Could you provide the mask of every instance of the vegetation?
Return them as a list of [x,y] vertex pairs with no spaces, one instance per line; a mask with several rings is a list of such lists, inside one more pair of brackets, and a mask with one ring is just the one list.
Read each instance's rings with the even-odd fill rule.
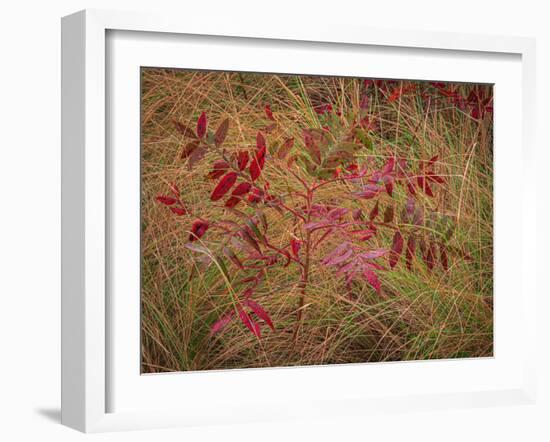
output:
[[142,72],[142,372],[153,372],[491,356],[493,348],[492,270],[492,87],[487,85],[262,74],[186,71],[146,68]]

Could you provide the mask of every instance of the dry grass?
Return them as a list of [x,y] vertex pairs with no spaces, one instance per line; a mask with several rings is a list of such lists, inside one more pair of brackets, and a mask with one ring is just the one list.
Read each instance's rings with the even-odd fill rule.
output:
[[[143,69],[142,80],[142,372],[152,372],[429,359],[492,356],[493,346],[492,118],[488,116],[479,122],[445,100],[433,100],[427,105],[418,94],[407,95],[391,103],[376,89],[369,104],[369,114],[377,123],[371,135],[373,146],[359,153],[361,160],[378,159],[393,153],[414,163],[438,154],[446,185],[437,189],[435,198],[421,197],[426,212],[449,218],[456,226],[447,246],[451,252],[449,270],[439,267],[430,272],[419,258],[410,273],[401,262],[395,270],[382,274],[383,288],[379,295],[368,284],[356,283],[351,291],[326,267],[313,260],[301,330],[295,345],[292,338],[299,292],[299,270],[294,266],[274,268],[254,295],[274,319],[275,332],[263,327],[263,337],[259,340],[236,320],[217,336],[210,335],[210,327],[232,302],[227,290],[240,290],[236,281],[242,277],[216,250],[223,238],[216,232],[204,240],[220,261],[207,267],[197,259],[197,254],[186,248],[192,217],[176,217],[155,201],[156,194],[166,194],[169,183],[176,182],[189,206],[197,208],[205,219],[217,218],[223,210],[208,199],[214,183],[206,178],[214,158],[210,153],[189,172],[180,154],[184,140],[172,125],[175,118],[194,128],[198,115],[204,110],[213,125],[229,117],[231,124],[226,143],[228,152],[253,145],[257,131],[265,125],[264,103],[270,103],[279,120],[279,127],[266,136],[270,146],[291,135],[299,141],[303,127],[320,127],[320,120],[313,107],[327,100],[345,114],[358,108],[361,94],[361,81],[356,79]],[[264,173],[275,195],[298,185],[282,164],[268,159]],[[293,225],[290,217],[274,210],[266,211],[271,239],[280,246],[288,244]],[[344,182],[320,191],[318,200],[339,202],[349,190]],[[386,204],[401,204],[407,195],[399,188],[393,201],[388,198]],[[391,243],[391,233],[383,233],[376,241],[387,248]],[[334,243],[328,242],[320,255],[327,252]],[[462,85],[465,94],[472,86]],[[463,259],[466,252],[472,259]]]

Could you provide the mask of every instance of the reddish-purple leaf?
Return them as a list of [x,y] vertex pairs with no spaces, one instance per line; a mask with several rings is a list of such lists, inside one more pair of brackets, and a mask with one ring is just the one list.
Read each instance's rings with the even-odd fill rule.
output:
[[264,137],[262,133],[261,132],[257,132],[256,144],[257,150],[265,149],[266,147],[266,142]]
[[250,316],[240,307],[238,307],[238,310],[239,316],[244,325],[256,336],[259,338],[261,337],[260,329],[258,324],[250,318]]
[[424,256],[424,260],[429,270],[432,270],[434,266],[435,262],[435,245],[431,242],[426,248],[426,252]]
[[381,187],[377,185],[373,184],[366,184],[368,185],[364,186],[362,191],[356,192],[355,191],[355,195],[361,198],[367,199],[371,199],[380,193],[381,189]]
[[338,246],[331,252],[327,255],[325,257],[322,262],[324,263],[322,264],[328,264],[328,262],[334,258],[339,256],[346,252],[346,251],[351,250],[350,243],[346,242],[342,243]]
[[387,175],[385,176],[384,176],[383,180],[386,192],[391,197],[393,192],[394,182],[393,176]]
[[361,209],[353,209],[352,213],[352,217],[355,221],[359,221],[359,220],[363,219],[363,214]]
[[205,136],[207,127],[207,118],[205,112],[202,112],[200,116],[197,121],[197,127],[196,129],[197,137],[202,139]]
[[389,223],[393,222],[394,216],[394,207],[390,205],[390,206],[387,207],[384,213],[384,223]]
[[326,265],[335,265],[340,264],[346,261],[350,258],[351,258],[353,254],[353,250],[351,249],[346,249],[342,254],[334,256],[329,259],[326,259],[322,262]]
[[315,107],[314,108],[315,112],[321,115],[323,114],[332,112],[333,108],[331,103],[325,103],[327,104],[322,104]]
[[318,145],[314,138],[311,130],[305,129],[304,128],[303,133],[305,146],[311,157],[317,164],[321,164],[321,153]]
[[363,253],[362,253],[358,256],[365,259],[375,259],[383,256],[387,254],[389,250],[385,249],[376,249]]
[[241,262],[234,252],[228,247],[224,247],[223,250],[224,255],[237,267],[240,269],[243,269],[243,266]]
[[264,320],[269,327],[273,330],[274,330],[274,326],[272,321],[268,313],[257,303],[251,299],[248,299],[243,302],[243,304],[251,309],[260,319]]
[[196,139],[196,136],[194,132],[188,127],[182,123],[175,120],[174,119],[174,124],[179,133],[184,136],[188,138],[191,138]]
[[175,204],[177,201],[177,199],[173,197],[167,196],[159,195],[156,197],[157,201],[158,201],[163,204],[169,206]]
[[180,198],[180,191],[178,187],[175,183],[173,183],[169,185],[172,192],[177,198]]
[[394,157],[390,157],[383,167],[381,171],[382,175],[386,175],[390,174],[393,170],[395,165],[395,159]]
[[229,169],[229,165],[226,161],[222,160],[217,160],[213,165],[213,170],[206,176],[210,179],[216,179],[224,175],[225,172]]
[[229,127],[229,121],[230,120],[226,119],[222,121],[222,122],[218,127],[215,134],[214,138],[215,144],[218,148],[222,145],[226,138]]
[[248,163],[249,159],[249,155],[247,151],[240,151],[237,156],[237,164],[240,171],[243,171],[246,167]]
[[327,220],[332,221],[336,221],[341,219],[344,215],[348,213],[349,209],[345,208],[335,208],[331,210],[330,210],[327,215]]
[[390,253],[389,263],[391,268],[395,267],[398,261],[403,249],[403,245],[404,241],[401,233],[398,229],[394,234],[392,246]]
[[251,184],[247,182],[243,182],[236,186],[231,194],[231,197],[227,201],[225,205],[227,207],[235,207],[241,200],[243,195],[247,194],[251,188]]
[[252,203],[257,203],[261,201],[263,197],[264,194],[262,190],[261,190],[256,187],[254,187],[248,196],[248,201]]
[[302,242],[303,241],[292,238],[290,242],[293,255],[297,258],[298,258],[298,254],[300,250],[302,243]]
[[287,138],[283,143],[279,150],[277,154],[278,158],[282,159],[286,157],[286,156],[290,151],[294,145],[294,138]]
[[361,241],[365,241],[371,238],[375,233],[373,230],[369,229],[363,229],[361,230],[355,230],[350,232],[351,234],[358,235]]
[[214,335],[218,333],[228,325],[231,321],[235,313],[236,312],[232,311],[224,315],[213,324],[210,331],[211,335]]
[[275,121],[275,119],[273,115],[273,113],[269,104],[266,104],[264,108],[264,110],[266,117],[270,120]]
[[225,175],[222,178],[211,194],[211,200],[216,201],[223,197],[232,187],[236,181],[238,176],[236,172],[230,172]]
[[442,184],[446,181],[442,177],[433,173],[429,173],[427,174],[426,175],[426,179],[433,182],[440,184]]
[[170,207],[170,210],[175,214],[181,216],[186,214],[187,212],[184,208],[180,207]]
[[380,293],[381,285],[381,284],[377,276],[373,271],[369,269],[365,269],[363,273],[368,282],[376,291],[376,292]]
[[194,149],[192,153],[190,154],[187,165],[189,170],[192,170],[193,166],[204,157],[207,151],[207,149],[202,146],[197,147],[199,148]]
[[205,234],[209,227],[209,223],[205,221],[201,220],[196,220],[193,224],[191,230],[191,232],[189,238],[190,241],[194,241],[200,238]]
[[243,240],[260,254],[261,254],[261,250],[256,240],[255,240],[248,227],[244,227],[246,228],[241,229],[240,233]]
[[[263,146],[258,150],[255,156],[251,161],[249,169],[252,181],[255,181],[259,177],[264,166],[265,161],[266,149],[265,142]],[[259,132],[258,135],[262,135]]]
[[375,205],[371,211],[369,215],[369,220],[372,221],[378,216],[379,212],[379,202],[377,201]]
[[427,181],[424,176],[418,176],[417,178],[417,182],[419,187],[424,190],[424,191],[428,196],[433,197],[434,195]]
[[192,141],[185,145],[182,150],[180,154],[180,158],[184,159],[191,155],[199,146],[199,142],[195,141]]

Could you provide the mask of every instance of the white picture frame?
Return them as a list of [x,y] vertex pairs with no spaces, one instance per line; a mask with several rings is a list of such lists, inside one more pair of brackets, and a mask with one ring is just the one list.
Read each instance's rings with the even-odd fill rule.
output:
[[[107,293],[109,283],[109,250],[117,231],[112,212],[112,159],[108,147],[113,138],[106,125],[117,111],[109,108],[110,81],[116,81],[117,74],[109,71],[109,58],[128,53],[128,63],[139,64],[143,59],[130,57],[139,41],[123,47],[125,52],[112,51],[108,35],[134,33],[153,39],[216,38],[220,43],[229,40],[254,45],[264,42],[281,47],[326,45],[351,50],[370,47],[382,52],[399,48],[401,52],[424,50],[435,60],[448,54],[466,54],[473,59],[482,60],[499,54],[514,60],[521,90],[515,98],[520,107],[500,122],[512,123],[512,116],[519,116],[516,125],[502,124],[519,143],[521,148],[499,150],[502,170],[521,164],[520,176],[527,177],[534,168],[535,46],[533,39],[408,31],[395,32],[367,28],[295,26],[291,23],[261,26],[243,21],[220,22],[197,18],[183,26],[178,18],[148,14],[87,10],[62,18],[62,405],[62,423],[85,432],[117,430],[339,415],[362,415],[380,409],[390,411],[532,403],[536,395],[534,343],[536,304],[536,290],[533,260],[535,256],[536,194],[523,185],[509,190],[522,200],[521,222],[513,224],[520,235],[513,245],[521,257],[520,279],[515,300],[522,331],[522,348],[517,350],[512,369],[510,359],[504,358],[499,370],[510,368],[510,373],[485,388],[481,376],[475,386],[469,371],[478,370],[489,376],[499,360],[498,349],[485,367],[453,361],[435,361],[428,364],[361,364],[347,366],[249,370],[240,370],[222,373],[193,373],[191,384],[185,385],[180,375],[162,375],[140,388],[139,370],[127,377],[138,383],[112,382],[126,377],[127,371],[116,375],[120,363],[113,362],[131,356],[113,351],[120,336],[116,330],[117,316]],[[352,379],[365,372],[375,370],[382,376],[419,376],[427,370],[452,375],[461,372],[465,383],[452,391],[432,377],[435,387],[430,390],[406,390],[399,387],[366,392],[359,388],[356,395],[340,394],[336,389],[325,396],[315,394],[315,382],[342,377]],[[244,379],[257,389],[268,382],[278,387],[283,381],[301,385],[310,396],[304,403],[261,402],[249,406],[236,400],[232,411],[233,391],[226,385],[239,385]],[[191,385],[226,390],[218,409],[211,403],[201,406]],[[164,399],[165,406],[153,408],[112,405],[113,390],[126,397],[120,404],[136,403],[131,391],[139,391],[146,401]],[[175,395],[184,387],[188,395],[179,394],[178,400],[192,405],[178,406],[169,398],[170,390]],[[494,292],[504,294],[512,288],[497,284]],[[223,60],[216,67],[230,70],[236,67]],[[262,71],[260,61],[251,61],[249,67]],[[115,171],[116,179],[132,179]],[[505,252],[495,241],[496,254]],[[505,146],[506,141],[496,136],[496,143]],[[506,335],[506,326],[503,322],[501,337]],[[494,111],[500,112],[497,97]],[[149,58],[165,64],[161,58]],[[503,270],[510,263],[502,262]],[[135,332],[131,338],[135,346]]]

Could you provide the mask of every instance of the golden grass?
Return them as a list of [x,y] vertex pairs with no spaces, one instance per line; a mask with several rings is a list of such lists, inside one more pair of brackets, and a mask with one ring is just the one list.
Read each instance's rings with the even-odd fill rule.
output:
[[[229,152],[253,146],[257,132],[267,124],[262,107],[269,102],[278,119],[278,128],[266,135],[269,147],[292,135],[299,145],[302,128],[322,126],[313,106],[329,101],[345,115],[359,108],[362,80],[346,78],[288,76],[267,74],[181,71],[166,69],[142,69],[142,372],[153,372],[346,363],[491,356],[493,351],[492,118],[488,116],[479,122],[445,100],[433,100],[427,106],[417,94],[405,95],[391,104],[377,88],[369,104],[369,114],[377,123],[371,134],[373,148],[359,152],[360,161],[379,160],[393,154],[407,159],[413,164],[439,154],[439,169],[447,184],[435,187],[435,198],[420,197],[426,212],[449,218],[456,225],[449,242],[450,266],[446,272],[439,266],[430,272],[419,258],[409,273],[402,260],[395,269],[379,275],[384,287],[379,295],[367,283],[355,283],[351,291],[326,267],[313,258],[302,324],[295,344],[292,339],[300,289],[300,274],[295,266],[272,268],[254,295],[273,319],[275,331],[262,327],[263,337],[258,339],[236,320],[215,337],[210,334],[211,325],[232,303],[240,288],[236,281],[242,277],[217,249],[224,236],[209,230],[203,241],[214,253],[215,263],[207,267],[199,260],[199,255],[185,247],[193,217],[174,215],[154,199],[159,194],[166,194],[169,183],[177,183],[188,206],[195,207],[204,219],[216,219],[224,209],[208,199],[214,183],[205,177],[216,157],[210,152],[190,172],[180,154],[184,141],[173,125],[174,118],[194,129],[198,115],[205,110],[213,128],[226,117],[231,123],[225,146]],[[296,178],[289,174],[283,162],[268,157],[262,177],[270,182],[273,194],[285,193],[300,186]],[[273,244],[283,247],[290,241],[293,225],[291,216],[272,210],[265,211]],[[339,183],[319,189],[317,201],[337,203],[352,209],[356,203],[345,198],[349,193],[348,183]],[[380,204],[402,204],[407,197],[400,187],[393,198],[383,196]],[[375,240],[378,246],[390,247],[392,232],[382,232]],[[336,243],[329,240],[317,254],[322,258]],[[472,87],[464,84],[460,89],[466,93]],[[365,200],[363,207],[367,210],[371,203]],[[471,255],[471,260],[464,260],[464,253]],[[300,204],[289,199],[289,206]]]

